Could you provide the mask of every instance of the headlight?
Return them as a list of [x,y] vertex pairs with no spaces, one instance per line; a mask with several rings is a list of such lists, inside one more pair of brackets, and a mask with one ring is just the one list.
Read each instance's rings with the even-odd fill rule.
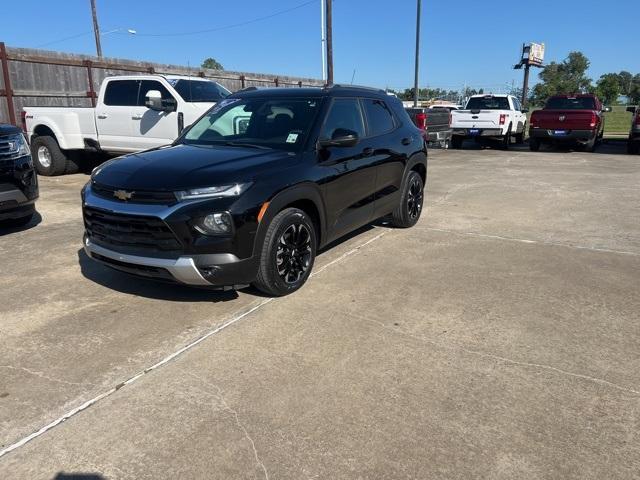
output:
[[236,184],[213,187],[206,187],[174,192],[179,201],[191,199],[212,198],[231,197],[238,196],[248,189],[251,183],[245,183],[241,184]]
[[9,148],[10,152],[19,156],[24,156],[30,154],[30,150],[28,146],[27,142],[23,134],[17,134],[9,137]]
[[219,213],[212,213],[198,220],[195,227],[199,232],[208,235],[227,235],[233,233],[233,221],[231,215],[226,212],[221,212]]

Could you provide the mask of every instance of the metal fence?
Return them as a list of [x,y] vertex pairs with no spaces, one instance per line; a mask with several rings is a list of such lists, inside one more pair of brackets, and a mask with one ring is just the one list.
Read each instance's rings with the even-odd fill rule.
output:
[[127,60],[123,59],[106,59],[90,56],[20,48],[7,47],[0,41],[0,123],[10,123],[19,126],[21,110],[25,106],[75,106],[84,107],[95,106],[98,91],[104,78],[108,76],[133,74],[137,73],[189,75],[215,80],[233,92],[251,86],[297,87],[310,86],[321,86],[323,82],[317,79],[276,75],[214,70]]

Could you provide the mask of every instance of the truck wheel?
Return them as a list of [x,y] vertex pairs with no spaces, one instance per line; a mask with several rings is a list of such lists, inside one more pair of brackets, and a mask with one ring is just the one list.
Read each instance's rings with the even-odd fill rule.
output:
[[455,135],[454,134],[451,138],[451,148],[456,149],[461,149],[462,147],[463,141],[463,137]]
[[530,151],[534,152],[538,152],[540,149],[541,143],[539,139],[530,137],[529,140],[529,147]]
[[31,150],[34,163],[38,174],[45,176],[55,176],[64,174],[67,169],[68,159],[61,150],[55,138],[48,136],[36,136],[31,143]]
[[502,145],[503,150],[508,150],[510,146],[512,133],[511,132],[511,126],[510,124],[506,133],[503,138]]
[[628,154],[632,154],[634,155],[639,153],[640,151],[640,144],[629,140],[627,144],[627,152]]
[[408,228],[414,226],[419,219],[422,211],[424,196],[424,185],[421,176],[415,171],[411,171],[407,177],[402,195],[399,204],[392,214],[392,223],[395,227],[402,228]]
[[525,138],[526,124],[523,126],[523,130],[515,135],[515,143],[519,145],[524,143]]
[[315,259],[317,242],[315,228],[311,218],[302,210],[295,208],[287,208],[276,215],[269,225],[263,244],[258,272],[254,285],[258,289],[270,295],[277,296],[287,295],[299,289],[309,278]]

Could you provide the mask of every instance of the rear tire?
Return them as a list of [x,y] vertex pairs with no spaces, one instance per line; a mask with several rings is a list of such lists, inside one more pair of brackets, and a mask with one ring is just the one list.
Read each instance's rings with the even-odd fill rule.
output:
[[276,215],[269,225],[263,244],[258,272],[254,286],[266,294],[274,296],[283,296],[294,292],[303,286],[309,277],[315,260],[317,240],[315,228],[311,218],[302,210],[295,208],[287,208]]
[[529,147],[530,151],[534,152],[538,152],[540,149],[541,143],[539,139],[530,137],[529,140]]
[[461,149],[464,139],[463,137],[455,135],[454,134],[451,138],[451,148],[456,149]]
[[77,172],[78,168],[76,164],[67,158],[60,148],[55,138],[48,136],[38,136],[32,139],[31,146],[32,157],[37,171],[39,175],[48,176],[55,176]]
[[635,155],[639,153],[640,153],[640,145],[638,142],[634,142],[630,140],[629,140],[627,144],[627,153],[630,154]]
[[519,145],[524,143],[525,139],[526,123],[523,127],[523,130],[515,135],[515,143]]
[[395,227],[402,228],[408,228],[414,226],[419,219],[422,211],[424,198],[424,184],[421,176],[415,171],[410,171],[406,180],[399,204],[392,214],[392,223]]
[[509,125],[508,129],[502,140],[502,149],[504,150],[508,150],[510,146],[512,133],[511,132],[511,125]]

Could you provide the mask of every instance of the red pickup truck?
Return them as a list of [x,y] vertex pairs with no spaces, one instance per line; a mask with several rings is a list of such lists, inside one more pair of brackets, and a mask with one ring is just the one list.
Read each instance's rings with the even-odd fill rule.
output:
[[598,98],[591,94],[578,94],[576,95],[559,95],[551,97],[547,100],[545,107],[541,110],[537,110],[532,113],[529,124],[529,145],[531,151],[538,151],[542,143],[553,144],[565,144],[570,143],[577,144],[589,151],[594,151],[604,135],[604,118],[603,113],[611,109],[604,107]]

